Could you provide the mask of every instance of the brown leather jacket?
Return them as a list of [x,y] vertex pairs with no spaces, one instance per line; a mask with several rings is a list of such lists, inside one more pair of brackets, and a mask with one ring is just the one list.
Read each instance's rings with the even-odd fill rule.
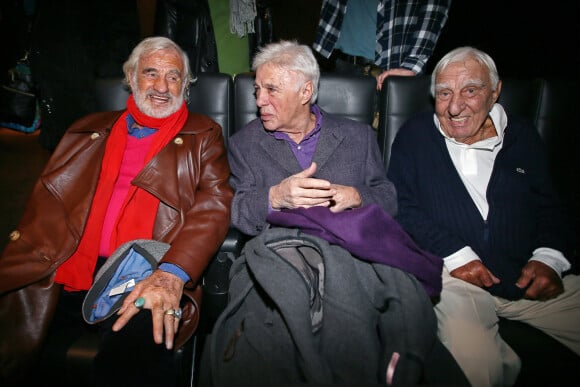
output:
[[[230,172],[221,127],[208,117],[189,112],[188,121],[178,135],[148,163],[132,182],[159,198],[160,202],[152,238],[172,245],[161,262],[174,263],[188,273],[193,282],[189,287],[197,284],[204,270],[224,240],[230,223],[230,205],[233,193],[228,181]],[[77,121],[68,129],[35,185],[18,228],[10,234],[10,240],[0,259],[0,294],[34,283],[48,276],[72,255],[77,247],[84,229],[100,172],[100,167],[110,129],[122,112],[93,113]]]

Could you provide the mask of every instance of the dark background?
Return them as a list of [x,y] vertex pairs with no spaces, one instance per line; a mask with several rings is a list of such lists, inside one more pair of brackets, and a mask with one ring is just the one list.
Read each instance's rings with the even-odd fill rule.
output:
[[473,45],[491,55],[496,62],[500,76],[527,78],[533,76],[556,77],[565,77],[579,69],[578,49],[580,41],[579,22],[579,3],[575,1],[556,1],[536,2],[517,0],[454,0],[450,10],[449,20],[443,31],[429,66],[431,70],[437,61],[449,50],[462,45]]
[[[578,57],[578,50],[580,46],[580,6],[578,2],[557,0],[545,2],[535,2],[520,0],[453,0],[449,14],[449,18],[443,30],[433,55],[427,66],[427,73],[431,72],[435,64],[445,53],[458,46],[471,45],[483,50],[492,56],[496,62],[500,76],[527,78],[531,76],[565,76],[572,71],[578,71],[580,64]],[[312,43],[319,14],[321,0],[294,0],[292,1],[272,1],[274,26],[278,37],[286,39],[296,38],[307,45]]]
[[[65,129],[76,119],[95,110],[93,91],[95,77],[122,77],[121,66],[135,44],[143,37],[150,36],[155,18],[155,8],[161,2],[199,3],[205,0],[0,0],[0,43],[2,50],[0,57],[0,81],[6,80],[8,71],[32,44],[32,73],[41,92],[41,119],[40,142],[50,150],[56,145]],[[438,60],[448,51],[458,46],[471,45],[488,52],[495,60],[501,77],[520,78],[543,77],[566,77],[580,68],[577,49],[580,45],[580,34],[578,30],[578,2],[557,0],[543,3],[515,0],[453,0],[448,19],[433,54],[424,71],[429,74]],[[295,39],[310,46],[313,42],[319,17],[322,0],[256,0],[259,5],[270,8],[273,39]],[[317,55],[323,71],[330,69],[328,61]],[[239,59],[247,62],[249,69],[249,57]]]
[[[579,70],[578,49],[580,42],[578,2],[557,0],[542,3],[519,0],[454,0],[450,10],[449,20],[444,28],[433,56],[428,65],[428,73],[432,70],[435,63],[446,51],[461,45],[472,45],[489,53],[495,60],[501,76],[566,76],[567,72]],[[132,44],[135,37],[131,35],[125,39],[119,34],[133,34],[135,27],[132,13],[136,13],[139,8],[154,7],[155,0],[138,0],[134,2],[127,0],[79,1],[45,0],[2,0],[0,7],[0,43],[3,49],[0,58],[0,75],[6,71],[21,54],[26,38],[26,17],[22,5],[47,2],[52,6],[47,8],[55,11],[62,7],[69,8],[83,4],[81,10],[64,12],[50,15],[52,30],[69,31],[69,37],[65,40],[54,40],[53,44],[66,48],[68,42],[80,39],[81,35],[73,32],[83,26],[85,35],[90,33],[92,41],[85,44],[92,46],[109,41],[114,45],[109,51],[101,51],[103,55],[124,54],[127,50],[123,45],[127,41]],[[322,0],[260,0],[264,3],[270,4],[275,37],[282,39],[296,39],[310,45],[313,40]],[[111,69],[100,69],[111,73]]]

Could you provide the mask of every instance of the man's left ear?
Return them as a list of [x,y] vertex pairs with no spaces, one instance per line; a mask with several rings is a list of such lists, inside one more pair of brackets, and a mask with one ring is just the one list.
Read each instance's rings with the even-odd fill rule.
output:
[[499,98],[499,96],[501,92],[502,85],[502,81],[500,80],[499,79],[495,92],[495,97],[494,104]]
[[308,80],[310,81],[305,82],[303,86],[302,85],[301,95],[303,99],[304,102],[309,102],[312,97],[313,93],[313,85],[312,81]]
[[125,82],[127,86],[128,86],[132,93],[133,89],[133,77],[132,73],[127,73],[125,77]]

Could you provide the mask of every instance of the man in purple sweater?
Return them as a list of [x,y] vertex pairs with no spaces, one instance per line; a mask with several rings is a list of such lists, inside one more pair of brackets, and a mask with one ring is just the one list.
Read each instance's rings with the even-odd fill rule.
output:
[[431,92],[435,98],[435,113],[422,114],[408,121],[400,130],[393,144],[388,175],[397,188],[399,211],[397,219],[420,247],[442,257],[444,263],[441,299],[435,307],[440,338],[456,358],[473,386],[511,385],[516,381],[521,365],[520,359],[498,334],[498,316],[525,322],[545,332],[580,355],[580,276],[569,274],[573,230],[567,224],[565,209],[554,191],[548,171],[545,150],[536,129],[510,115],[496,102],[502,89],[495,63],[489,55],[471,47],[461,47],[450,52],[441,59],[433,71]]
[[[313,216],[324,225],[335,222],[326,232],[335,230],[348,223],[346,230],[339,230],[338,234],[352,238],[351,230],[362,230],[356,227],[357,209],[365,208],[375,214],[381,212],[394,217],[397,209],[396,193],[392,182],[387,178],[375,133],[369,125],[326,113],[316,103],[320,73],[319,67],[310,47],[290,41],[282,41],[263,46],[253,60],[255,96],[260,116],[236,132],[229,140],[228,157],[231,171],[230,182],[235,191],[232,206],[232,225],[250,236],[258,235],[269,227],[269,215],[298,209],[319,210]],[[426,384],[462,386],[467,384],[467,380],[446,348],[437,340],[430,351],[423,370]],[[384,240],[391,240],[391,251],[379,244],[372,246],[387,253],[402,248],[405,242],[400,234],[382,229]],[[385,259],[393,261],[409,258],[398,267],[416,265],[408,254],[393,253]],[[370,241],[372,237],[368,231],[360,234]],[[424,259],[423,271],[428,266],[429,261]],[[423,325],[428,329],[428,320],[422,320]],[[347,288],[353,284],[346,282],[342,285]],[[343,221],[350,215],[351,222]],[[396,238],[400,238],[399,244],[394,243]],[[306,225],[313,223],[303,220]],[[334,323],[330,319],[326,324]],[[399,332],[388,332],[395,335]]]
[[393,185],[387,178],[374,131],[369,125],[328,114],[320,109],[316,102],[320,71],[310,47],[287,41],[270,44],[261,49],[254,59],[256,104],[261,115],[231,137],[228,155],[231,169],[230,182],[236,194],[232,203],[232,224],[247,235],[257,235],[267,227],[266,217],[270,211],[288,208],[322,206],[329,207],[332,212],[339,212],[369,204],[376,204],[393,216],[396,212],[396,193]]

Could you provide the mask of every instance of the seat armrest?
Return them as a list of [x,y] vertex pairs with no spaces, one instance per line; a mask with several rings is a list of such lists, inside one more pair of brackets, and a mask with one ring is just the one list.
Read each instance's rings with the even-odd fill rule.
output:
[[205,328],[210,331],[218,317],[227,304],[228,300],[229,278],[229,272],[234,259],[240,255],[245,243],[250,237],[231,226],[227,235],[218,252],[205,271],[202,281],[203,296],[201,317],[203,320]]
[[237,229],[233,227],[230,227],[227,234],[225,239],[220,248],[219,252],[223,252],[232,253],[236,256],[240,254],[243,247],[245,243],[249,238],[248,236]]

